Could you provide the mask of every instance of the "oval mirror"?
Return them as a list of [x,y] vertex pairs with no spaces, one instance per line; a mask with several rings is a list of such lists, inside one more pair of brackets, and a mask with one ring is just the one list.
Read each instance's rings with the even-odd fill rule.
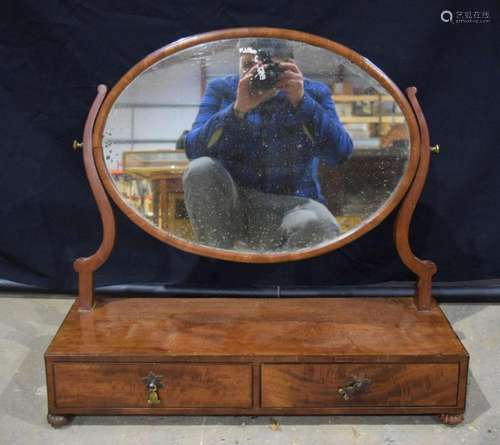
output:
[[408,102],[396,86],[368,60],[337,43],[307,34],[283,30],[258,28],[220,31],[181,40],[150,55],[130,70],[110,92],[100,111],[94,131],[94,145],[98,170],[110,195],[132,220],[155,237],[186,251],[218,258],[247,262],[275,262],[311,257],[339,247],[357,238],[381,222],[403,197],[414,175],[418,160],[418,127]]

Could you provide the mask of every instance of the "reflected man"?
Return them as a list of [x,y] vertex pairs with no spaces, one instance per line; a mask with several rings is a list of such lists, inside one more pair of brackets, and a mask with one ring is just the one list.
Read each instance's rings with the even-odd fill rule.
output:
[[245,39],[237,42],[240,55],[239,76],[231,75],[213,80],[208,84],[192,129],[186,136],[186,150],[190,163],[184,177],[185,203],[197,241],[203,244],[226,249],[241,248],[272,250],[291,250],[309,247],[336,237],[341,233],[335,218],[325,206],[318,177],[319,159],[336,166],[351,156],[353,147],[352,140],[338,118],[329,88],[322,83],[305,78],[295,62],[291,45],[286,40],[272,39]]

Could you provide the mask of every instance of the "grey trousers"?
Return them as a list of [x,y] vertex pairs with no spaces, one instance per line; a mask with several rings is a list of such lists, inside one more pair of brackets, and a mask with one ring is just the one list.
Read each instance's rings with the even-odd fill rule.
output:
[[202,157],[191,161],[183,177],[184,196],[186,207],[193,229],[195,239],[202,244],[225,249],[278,250],[292,250],[309,247],[325,241],[331,240],[340,234],[339,227],[334,217],[324,205],[314,200],[301,197],[266,193],[237,186],[229,173],[219,161],[209,157]]

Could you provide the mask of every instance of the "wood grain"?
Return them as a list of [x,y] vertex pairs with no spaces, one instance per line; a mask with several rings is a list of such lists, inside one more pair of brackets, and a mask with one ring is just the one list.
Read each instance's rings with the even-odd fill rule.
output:
[[[58,408],[78,407],[83,408],[125,408],[129,407],[154,409],[168,407],[182,407],[186,408],[201,407],[252,408],[252,369],[250,365],[234,364],[202,364],[114,363],[55,363],[54,374],[57,381],[55,403]],[[160,404],[152,406],[148,404],[148,392],[142,380],[150,371],[162,376],[161,381],[164,385],[159,391]]]
[[178,357],[194,360],[198,357],[222,357],[229,360],[241,360],[250,357],[310,357],[348,361],[352,357],[379,360],[415,361],[414,356],[425,357],[439,355],[438,360],[453,360],[464,355],[464,350],[439,307],[435,304],[430,311],[420,312],[416,309],[411,298],[320,298],[288,299],[186,298],[107,298],[99,301],[92,313],[79,312],[75,304],[46,352],[48,357],[85,358],[105,357],[109,359],[127,360],[131,357],[158,357],[162,360],[172,360]]
[[[93,311],[83,312],[74,304],[45,354],[49,411],[50,415],[107,414],[279,415],[332,414],[434,414],[460,415],[464,411],[468,356],[441,310],[434,304],[429,311],[418,311],[411,298],[312,298],[298,299],[164,298],[111,298],[98,301]],[[365,395],[357,394],[349,402],[338,403],[337,385],[345,385],[351,377],[369,377],[373,384]],[[150,371],[164,376],[165,388],[160,389],[161,406],[147,406],[145,389],[141,379]]]
[[[410,364],[297,364],[264,364],[262,368],[262,407],[305,407],[354,406],[364,405],[369,406],[456,406],[459,369],[459,363],[441,364],[421,364],[414,363]],[[354,394],[348,401],[342,398],[338,390],[358,378],[366,378],[369,382],[366,389]]]

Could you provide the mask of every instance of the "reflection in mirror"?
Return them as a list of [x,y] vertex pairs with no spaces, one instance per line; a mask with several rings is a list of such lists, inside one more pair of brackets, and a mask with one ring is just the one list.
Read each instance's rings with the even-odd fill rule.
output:
[[192,47],[165,58],[142,73],[122,92],[109,114],[103,136],[105,162],[116,187],[126,202],[151,223],[173,236],[203,245],[243,252],[287,252],[329,243],[362,225],[389,199],[405,171],[410,151],[408,125],[393,97],[374,79],[346,58],[322,48],[295,41],[260,39],[226,39]]

